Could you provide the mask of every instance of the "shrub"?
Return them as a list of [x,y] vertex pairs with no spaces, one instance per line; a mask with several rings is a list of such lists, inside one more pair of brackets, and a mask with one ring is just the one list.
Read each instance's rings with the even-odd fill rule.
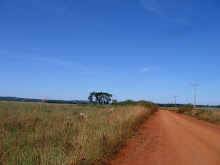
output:
[[138,105],[138,102],[137,102],[130,100],[125,100],[127,101],[119,102],[115,105],[125,106],[132,105]]
[[145,107],[150,109],[151,114],[152,114],[158,110],[159,108],[160,107],[156,104],[155,103],[143,100],[139,101],[127,100],[126,101],[120,102],[115,104],[115,105],[120,106],[140,106]]
[[140,101],[138,102],[140,106],[143,106],[148,108],[152,111],[150,112],[153,113],[157,111],[158,111],[159,107],[158,105],[151,102],[145,101]]
[[189,105],[185,105],[180,107],[179,106],[178,113],[182,113],[180,114],[187,112],[191,112],[194,108],[194,106],[190,104]]

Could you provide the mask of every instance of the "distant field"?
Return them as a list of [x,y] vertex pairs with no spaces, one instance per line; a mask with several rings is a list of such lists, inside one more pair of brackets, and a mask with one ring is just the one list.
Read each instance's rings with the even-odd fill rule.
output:
[[133,135],[142,123],[155,111],[144,106],[115,106],[113,110],[113,106],[95,106],[89,105],[85,106],[60,104],[32,103],[4,102],[0,102],[0,164],[101,164],[107,161],[109,156],[113,154],[124,145],[125,140]]
[[202,110],[214,112],[220,112],[220,108],[198,108],[198,110]]

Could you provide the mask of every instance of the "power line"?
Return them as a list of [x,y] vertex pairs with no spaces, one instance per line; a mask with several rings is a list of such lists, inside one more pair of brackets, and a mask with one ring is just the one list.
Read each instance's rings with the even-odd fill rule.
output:
[[195,84],[191,85],[194,86],[194,109],[196,109],[196,87],[200,85],[198,83],[197,85],[195,80]]

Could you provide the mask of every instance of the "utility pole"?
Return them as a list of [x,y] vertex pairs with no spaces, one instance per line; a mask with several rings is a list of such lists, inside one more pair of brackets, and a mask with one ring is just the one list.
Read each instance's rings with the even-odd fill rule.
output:
[[194,109],[196,109],[196,87],[200,85],[198,84],[196,84],[196,80],[194,85],[193,83],[194,89],[195,87],[194,92]]
[[176,98],[180,96],[176,96],[175,94],[174,99],[175,97],[175,108],[176,106]]

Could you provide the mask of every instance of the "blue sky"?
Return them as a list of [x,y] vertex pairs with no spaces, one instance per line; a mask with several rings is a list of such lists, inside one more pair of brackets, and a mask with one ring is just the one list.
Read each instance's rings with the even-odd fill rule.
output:
[[220,104],[220,64],[220,2],[214,0],[108,0],[0,0],[0,95],[35,98],[62,99],[72,100],[79,99],[87,99],[89,93],[93,91],[102,91],[112,93],[114,98],[120,100],[130,99],[137,100],[149,100],[159,103],[173,103],[175,94],[179,96],[177,100],[178,103],[193,103],[194,89],[192,85],[196,79],[199,84],[197,100],[197,104]]

